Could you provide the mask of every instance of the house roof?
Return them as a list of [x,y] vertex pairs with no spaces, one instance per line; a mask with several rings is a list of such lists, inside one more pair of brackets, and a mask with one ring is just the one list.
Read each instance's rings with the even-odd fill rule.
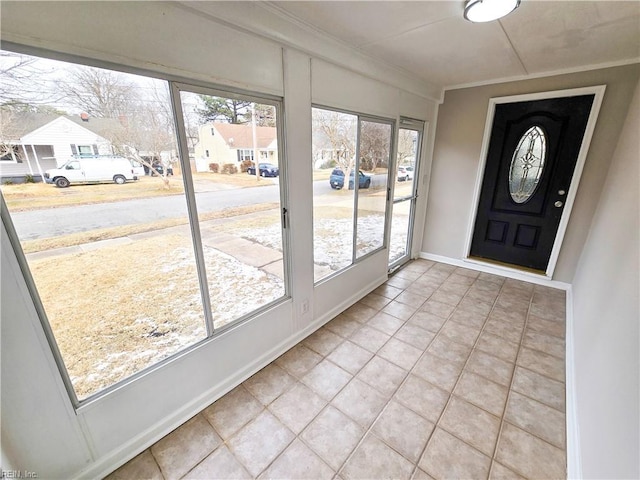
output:
[[0,136],[6,141],[17,141],[26,135],[48,124],[61,117],[65,118],[94,133],[102,137],[108,138],[110,132],[122,128],[122,124],[117,119],[107,118],[89,117],[88,121],[83,121],[79,115],[65,115],[27,112],[13,112],[4,110],[0,110]]
[[[251,124],[234,124],[214,122],[212,125],[224,140],[227,145],[231,148],[240,149],[249,149],[254,148],[253,143]],[[277,138],[277,131],[275,127],[270,127],[258,126],[256,129],[258,148],[264,149],[274,145]]]

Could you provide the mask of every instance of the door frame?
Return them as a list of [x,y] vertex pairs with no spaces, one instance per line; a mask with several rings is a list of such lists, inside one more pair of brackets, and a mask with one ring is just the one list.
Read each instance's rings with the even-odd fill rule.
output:
[[[409,261],[412,257],[413,244],[415,228],[415,222],[416,210],[420,177],[422,171],[421,167],[425,133],[427,121],[400,116],[395,133],[396,139],[395,144],[396,148],[393,155],[392,168],[390,168],[390,178],[389,199],[390,209],[387,246],[390,248],[391,244],[391,223],[392,223],[395,204],[401,201],[410,201],[409,225],[408,226],[406,250],[405,255],[388,264],[387,268],[390,273],[394,271]],[[411,196],[402,199],[396,202],[395,195],[395,188],[398,162],[397,153],[397,148],[399,144],[399,135],[401,129],[412,130],[418,132],[418,141],[416,147],[413,184]]]
[[[579,184],[605,91],[606,85],[594,86],[501,97],[490,98],[486,120],[472,204],[473,208],[468,223],[463,261],[485,266],[489,265],[496,269],[538,278],[552,279],[577,192]],[[470,252],[486,164],[496,106],[502,104],[577,96],[593,94],[594,98],[569,189],[547,267],[544,274],[536,273],[527,269],[495,263],[477,258],[470,257]]]

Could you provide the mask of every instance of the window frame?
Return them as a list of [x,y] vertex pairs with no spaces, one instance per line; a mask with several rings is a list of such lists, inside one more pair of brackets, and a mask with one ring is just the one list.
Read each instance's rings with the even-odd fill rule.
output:
[[[355,266],[388,247],[389,239],[389,227],[391,219],[391,181],[393,174],[391,167],[396,150],[396,134],[397,122],[395,118],[383,117],[311,102],[311,110],[318,109],[356,116],[356,136],[354,172],[354,192],[353,215],[352,258],[351,263],[328,275],[317,280],[314,274],[314,287],[332,279],[346,270]],[[383,238],[382,244],[377,248],[361,256],[357,256],[357,233],[359,182],[355,182],[356,174],[360,169],[360,151],[361,125],[362,121],[386,124],[390,125],[390,146],[388,163],[387,186],[385,201],[385,216]],[[349,180],[345,178],[347,189]],[[313,143],[313,125],[312,127],[312,145]],[[315,260],[315,246],[313,251]],[[314,226],[316,220],[312,219]],[[315,244],[315,236],[313,238]]]
[[[107,395],[136,381],[150,372],[159,369],[205,344],[211,342],[231,328],[236,328],[266,311],[291,299],[291,286],[290,263],[291,251],[290,230],[283,214],[288,208],[286,145],[284,141],[284,97],[262,92],[252,92],[236,88],[120,64],[76,55],[57,52],[10,42],[4,42],[1,50],[35,57],[141,76],[166,82],[168,88],[174,121],[175,134],[183,176],[186,205],[194,248],[196,243],[200,244],[200,254],[194,249],[207,336],[177,351],[165,358],[134,373],[80,400],[77,395],[48,318],[4,198],[0,191],[0,219],[8,235],[10,246],[14,252],[49,348],[74,410],[80,412]],[[280,181],[280,198],[283,258],[284,295],[277,299],[232,321],[221,327],[214,329],[211,317],[211,306],[207,296],[202,293],[208,291],[208,284],[202,282],[203,275],[206,282],[206,273],[203,269],[202,243],[197,218],[193,180],[191,175],[188,142],[180,103],[175,101],[174,86],[185,86],[190,93],[201,90],[229,98],[240,98],[274,106],[276,110]]]

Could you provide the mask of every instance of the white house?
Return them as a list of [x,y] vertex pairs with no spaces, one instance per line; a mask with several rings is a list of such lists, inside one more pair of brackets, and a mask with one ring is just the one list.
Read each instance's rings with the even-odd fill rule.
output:
[[2,142],[8,152],[0,160],[0,179],[19,179],[28,174],[40,179],[47,169],[59,167],[73,156],[100,155],[108,155],[113,154],[111,143],[104,137],[122,127],[116,120],[90,117],[86,114],[78,115],[54,115],[48,114],[3,112],[3,123]]

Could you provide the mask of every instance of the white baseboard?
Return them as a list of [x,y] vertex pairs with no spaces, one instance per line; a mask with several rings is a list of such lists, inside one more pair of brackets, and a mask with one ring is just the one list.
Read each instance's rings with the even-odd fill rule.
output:
[[575,378],[574,345],[574,322],[573,297],[572,289],[570,286],[567,290],[566,315],[566,339],[565,344],[566,366],[566,383],[565,387],[566,395],[567,460],[567,479],[582,479],[582,466],[578,417],[577,406]]
[[161,420],[117,449],[102,457],[77,474],[74,479],[97,478],[103,478],[148,448],[206,408],[216,399],[221,397],[266,366],[317,330],[336,316],[386,281],[388,277],[384,276],[372,282],[328,312],[313,321],[262,355],[253,362],[211,388],[207,390],[198,397],[186,404],[172,415]]
[[420,252],[420,258],[487,273],[493,274],[540,285],[565,290],[570,289],[570,284],[550,279],[544,275],[520,271],[513,268],[492,265],[473,260],[463,259],[458,259],[424,252]]

